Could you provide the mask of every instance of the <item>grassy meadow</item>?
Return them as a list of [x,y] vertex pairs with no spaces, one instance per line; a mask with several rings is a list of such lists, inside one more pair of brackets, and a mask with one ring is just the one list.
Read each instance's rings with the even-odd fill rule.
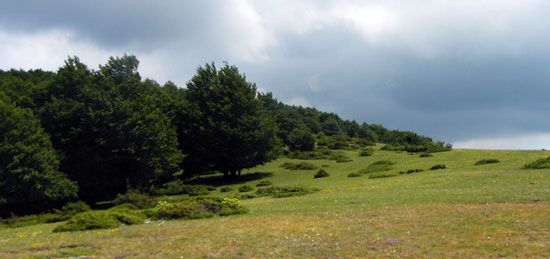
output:
[[[357,149],[342,151],[354,161],[341,163],[331,160],[306,160],[330,173],[330,177],[312,178],[318,170],[290,170],[280,167],[283,163],[304,161],[282,158],[242,173],[266,172],[265,178],[232,184],[234,191],[221,193],[219,188],[211,194],[222,197],[236,194],[242,185],[256,186],[261,180],[270,180],[275,186],[296,186],[318,188],[317,192],[308,195],[283,198],[261,197],[240,200],[242,204],[250,209],[249,214],[193,220],[148,221],[144,224],[120,227],[113,229],[52,233],[52,229],[63,223],[55,223],[0,230],[0,258],[27,257],[69,257],[90,256],[94,257],[191,258],[218,257],[240,258],[289,257],[299,258],[318,257],[328,258],[375,257],[550,257],[550,169],[529,170],[520,168],[525,164],[550,155],[550,151],[511,151],[455,150],[448,152],[434,153],[432,157],[421,157],[416,153],[381,151],[378,145],[372,156],[359,156]],[[390,171],[365,174],[358,177],[347,177],[351,173],[356,172],[381,159],[394,162]],[[481,159],[498,159],[500,163],[473,165]],[[449,168],[438,170],[427,170],[437,164],[444,164]],[[398,174],[411,169],[421,169],[425,171],[408,174]],[[380,178],[368,178],[372,175],[385,175]]]

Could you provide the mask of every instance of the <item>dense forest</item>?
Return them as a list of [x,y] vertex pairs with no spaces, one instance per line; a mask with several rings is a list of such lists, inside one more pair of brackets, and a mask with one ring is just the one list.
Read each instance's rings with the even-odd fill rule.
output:
[[251,168],[292,152],[307,152],[322,144],[335,149],[341,148],[338,143],[352,139],[358,143],[387,143],[386,149],[414,152],[433,152],[449,150],[451,146],[411,132],[389,130],[380,125],[344,120],[334,113],[326,113],[310,107],[292,106],[280,102],[270,93],[258,92],[255,84],[248,82],[235,66],[225,63],[218,69],[213,63],[198,67],[195,74],[183,88],[169,82],[162,85],[151,79],[142,79],[138,72],[139,62],[135,56],[111,58],[97,69],[90,69],[76,57],[71,57],[55,72],[39,70],[0,70],[0,209],[2,216],[38,212],[61,206],[68,201],[81,200],[92,203],[111,199],[131,189],[145,192],[152,187],[176,180],[186,181],[202,174],[220,173],[229,178],[238,177],[243,169]]

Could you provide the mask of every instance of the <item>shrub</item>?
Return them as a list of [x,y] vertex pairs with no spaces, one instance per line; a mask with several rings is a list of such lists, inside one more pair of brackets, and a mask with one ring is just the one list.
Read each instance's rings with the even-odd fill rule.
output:
[[225,186],[221,188],[220,187],[220,192],[229,192],[234,190],[234,188],[229,186]]
[[381,150],[390,151],[403,151],[404,149],[405,148],[401,145],[397,143],[392,143],[394,144],[387,144],[382,147]]
[[222,199],[217,197],[197,197],[194,199],[189,199],[176,203],[160,202],[154,210],[156,211],[155,218],[173,219],[178,218],[189,219],[193,219],[213,217],[214,215],[227,216],[225,215],[243,214],[249,212],[248,208],[240,205],[240,201],[235,198],[226,198]]
[[419,157],[424,157],[422,158],[427,157],[432,157],[434,156],[430,153],[423,153],[419,155],[421,156]]
[[305,162],[301,162],[296,164],[294,163],[287,162],[280,166],[282,167],[289,170],[313,170],[318,168],[314,165],[310,163]]
[[60,225],[53,229],[54,232],[79,231],[97,229],[102,229],[115,228],[123,224],[131,225],[135,224],[139,224],[143,222],[145,218],[145,215],[139,212],[121,211],[114,210],[110,211],[100,210],[95,211],[89,211],[78,214],[72,217],[64,224]]
[[334,160],[342,162],[348,162],[353,161],[350,158],[343,154],[345,153],[342,152],[337,152],[332,154],[327,158],[330,160]]
[[327,147],[319,147],[314,151],[320,154],[327,155],[329,155],[333,152]]
[[328,177],[329,175],[325,170],[321,169],[314,175],[314,178],[317,178]]
[[329,167],[329,165],[325,164],[324,164],[320,167],[325,168]]
[[356,143],[359,145],[364,147],[365,146],[375,146],[376,144],[374,142],[364,138],[361,138],[357,139]]
[[314,151],[293,151],[288,154],[288,157],[293,159],[308,160],[318,160],[325,159],[325,155],[324,155],[321,153]]
[[374,150],[372,148],[368,148],[368,149],[361,150],[359,153],[359,156],[371,156],[373,154]]
[[112,202],[116,205],[120,205],[125,203],[129,203],[133,204],[139,208],[141,209],[150,208],[154,207],[157,200],[145,194],[143,194],[135,190],[130,190],[125,194],[118,194],[116,199]]
[[271,181],[267,180],[263,180],[261,181],[255,186],[259,187],[264,186],[268,186],[273,184]]
[[394,162],[385,160],[380,160],[382,161],[378,161],[371,164],[366,168],[359,171],[358,173],[361,174],[367,174],[371,173],[384,171],[388,171],[392,169],[391,165],[395,164]]
[[299,196],[309,194],[319,190],[318,189],[314,189],[303,187],[293,187],[275,186],[271,186],[269,187],[261,188],[257,190],[256,194],[259,196],[271,196],[275,198],[279,198],[295,196]]
[[109,208],[109,210],[138,210],[139,208],[135,205],[131,203],[122,203],[124,204],[117,205],[113,207]]
[[336,162],[339,163],[351,162],[354,161],[349,158],[350,157],[342,156],[344,157],[340,157],[336,159]]
[[446,169],[447,167],[447,166],[443,164],[438,164],[433,166],[429,169],[432,170]]
[[157,201],[156,199],[146,194],[140,193],[139,191],[135,190],[128,190],[128,192],[124,194],[118,194],[116,199],[114,201],[113,199],[113,204],[118,205],[124,204],[125,203],[129,203],[133,204],[139,208],[139,209],[143,209],[150,208],[154,207]]
[[172,181],[165,184],[160,188],[152,189],[152,193],[159,195],[173,195],[186,194],[192,196],[204,195],[208,195],[210,190],[215,190],[217,187],[202,185],[189,185],[185,184],[180,180],[175,180],[177,181]]
[[402,171],[398,173],[400,174],[410,174],[415,173],[422,172],[425,170],[421,169],[410,169],[406,171]]
[[424,144],[427,148],[427,152],[433,153],[438,152],[452,151],[452,144],[448,143],[444,143],[444,142],[439,141],[437,142],[428,142]]
[[73,215],[64,215],[61,213],[47,213],[41,214],[30,215],[19,217],[13,217],[4,219],[0,219],[0,226],[3,226],[5,228],[15,228],[41,224],[48,223],[63,221],[68,219]]
[[249,212],[249,209],[245,207],[241,206],[240,202],[238,199],[232,198],[224,198],[221,202],[222,207],[218,214],[221,216],[233,215],[238,214],[244,214]]
[[318,139],[317,145],[320,146],[325,146],[329,148],[330,149],[344,149],[348,148],[348,144],[349,140],[348,138],[337,135],[334,135],[334,136],[327,137],[329,136],[324,136]]
[[545,169],[550,168],[550,157],[546,157],[548,158],[542,158],[530,163],[524,165],[523,169]]
[[362,175],[359,173],[351,173],[346,176],[348,177],[358,177]]
[[315,144],[315,140],[312,133],[311,132],[307,127],[302,127],[304,128],[296,128],[291,131],[288,136],[287,143],[290,150],[293,151],[299,150],[300,151],[309,151],[313,150]]
[[194,201],[184,201],[186,202],[166,203],[159,203],[155,209],[156,213],[154,218],[163,219],[176,219],[180,218],[187,219],[194,219],[214,217],[213,211],[217,212],[221,209],[221,205],[215,206],[209,206],[211,211],[208,211],[208,208],[203,203],[199,203]]
[[425,152],[428,151],[428,147],[421,145],[405,145],[403,149],[408,152],[415,153],[421,152]]
[[499,163],[501,162],[497,159],[483,159],[478,161],[473,165],[482,165],[494,163]]
[[78,201],[76,202],[70,202],[64,205],[58,213],[58,214],[71,215],[69,216],[75,215],[79,213],[90,211],[91,209],[89,205],[82,201]]
[[213,191],[217,190],[217,187],[209,185],[204,185],[208,191]]
[[243,194],[239,196],[237,196],[241,199],[249,199],[256,198],[257,196],[251,193],[246,193],[244,194]]
[[254,189],[254,188],[248,185],[244,185],[238,188],[239,192],[246,192],[253,191]]
[[312,151],[295,151],[289,152],[288,156],[289,158],[305,160],[317,160],[326,159],[332,152],[329,148],[325,147],[319,147]]
[[336,150],[339,149],[344,149],[348,147],[348,143],[343,141],[335,141],[331,142],[326,146],[330,149]]
[[372,174],[367,178],[371,179],[382,178],[393,177],[398,175],[392,174]]

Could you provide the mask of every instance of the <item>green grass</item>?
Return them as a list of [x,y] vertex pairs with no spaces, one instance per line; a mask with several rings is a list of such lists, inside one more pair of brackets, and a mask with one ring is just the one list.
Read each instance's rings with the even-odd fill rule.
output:
[[[339,163],[333,160],[308,160],[318,168],[328,164],[330,177],[313,179],[314,170],[304,173],[281,168],[284,163],[299,164],[301,160],[283,158],[242,173],[269,172],[266,177],[225,185],[234,189],[227,192],[212,191],[211,195],[222,197],[239,195],[238,188],[244,184],[254,186],[268,179],[275,186],[317,188],[321,190],[307,195],[283,198],[263,197],[242,200],[241,204],[250,209],[249,214],[193,220],[151,221],[145,224],[118,227],[113,229],[60,233],[52,233],[53,228],[64,223],[55,223],[0,230],[0,258],[27,257],[72,257],[85,256],[108,257],[178,257],[191,258],[214,257],[277,257],[309,258],[314,257],[459,257],[550,257],[550,169],[522,169],[525,164],[550,156],[550,151],[509,151],[455,150],[450,152],[434,153],[432,157],[423,157],[390,151],[381,151],[379,144],[371,156],[359,156],[358,151],[341,151],[353,162]],[[366,168],[374,162],[383,160],[395,162],[389,170],[369,174],[388,174],[394,177],[375,178],[346,176]],[[482,158],[489,157],[501,161],[480,166],[473,165]],[[431,166],[444,163],[448,169],[430,171]],[[425,170],[408,174],[398,174],[412,169]]]

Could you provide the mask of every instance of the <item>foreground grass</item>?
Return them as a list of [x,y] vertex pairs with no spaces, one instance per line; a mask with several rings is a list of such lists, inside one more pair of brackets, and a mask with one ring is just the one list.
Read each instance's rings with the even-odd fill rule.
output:
[[[0,230],[0,257],[60,257],[83,256],[120,257],[336,257],[392,256],[413,257],[421,256],[438,257],[460,256],[475,257],[549,257],[550,235],[550,170],[521,170],[524,164],[550,155],[542,151],[490,151],[457,150],[438,154],[428,158],[402,153],[377,151],[371,157],[359,157],[357,152],[345,151],[354,162],[340,163],[326,160],[308,161],[326,170],[332,176],[313,180],[316,170],[292,171],[279,168],[281,164],[300,160],[280,159],[249,172],[274,172],[269,179],[274,185],[314,187],[322,190],[311,195],[279,199],[266,197],[243,200],[242,204],[250,208],[252,213],[246,215],[186,221],[162,221],[133,226],[122,226],[116,229],[69,233],[50,233],[60,223]],[[379,160],[390,160],[396,162],[389,174],[410,169],[427,169],[436,164],[446,164],[448,169],[423,172],[386,178],[370,179],[366,176],[348,178],[347,174],[358,171]],[[499,159],[501,163],[474,166],[475,162],[487,158]],[[263,179],[258,179],[245,184],[254,185]],[[215,193],[221,196],[229,193]]]

